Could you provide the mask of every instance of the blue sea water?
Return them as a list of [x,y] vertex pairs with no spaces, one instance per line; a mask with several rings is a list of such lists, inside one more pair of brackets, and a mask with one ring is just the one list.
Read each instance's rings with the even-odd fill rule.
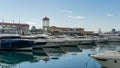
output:
[[42,48],[38,50],[35,50],[31,52],[5,52],[1,51],[0,54],[0,68],[101,68],[102,64],[101,66],[96,60],[89,56],[91,54],[97,53],[101,51],[102,49],[102,53],[104,51],[109,51],[115,49],[115,47],[113,46],[104,45],[100,46],[102,45],[97,46],[91,45],[84,45],[80,46],[70,47],[65,47],[49,48]]

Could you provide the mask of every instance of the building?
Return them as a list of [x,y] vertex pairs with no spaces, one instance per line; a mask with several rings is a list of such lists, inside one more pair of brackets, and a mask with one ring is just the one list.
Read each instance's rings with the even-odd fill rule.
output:
[[27,24],[16,23],[12,23],[0,22],[0,33],[7,33],[11,34],[9,33],[20,34],[28,34],[29,32],[29,25]]
[[46,17],[42,19],[43,23],[43,28],[44,32],[48,32],[49,30],[49,18]]
[[31,29],[33,30],[29,30],[31,34],[42,34],[43,33],[43,29]]
[[74,34],[81,35],[91,35],[95,32],[91,31],[85,31],[84,28],[73,28],[61,27],[52,26],[48,29],[52,32],[50,33],[57,34],[65,34],[76,35]]
[[84,31],[84,35],[93,35],[94,33],[94,31]]
[[43,23],[43,33],[47,33],[58,34],[63,34],[76,35],[74,34],[81,35],[91,35],[95,32],[91,31],[85,31],[84,28],[76,28],[62,27],[50,26],[49,23],[50,19],[47,17],[45,17],[42,19]]

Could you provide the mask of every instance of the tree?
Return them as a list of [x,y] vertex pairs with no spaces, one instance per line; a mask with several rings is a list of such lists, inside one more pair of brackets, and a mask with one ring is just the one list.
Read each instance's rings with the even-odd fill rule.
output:
[[34,26],[32,26],[31,30],[36,30],[36,27]]

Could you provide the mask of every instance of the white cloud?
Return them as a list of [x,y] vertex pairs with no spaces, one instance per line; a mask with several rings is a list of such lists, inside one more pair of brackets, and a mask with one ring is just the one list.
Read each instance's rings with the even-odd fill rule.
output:
[[110,16],[108,17],[113,16],[114,16],[114,14],[110,13],[109,13],[105,16]]
[[30,25],[35,25],[37,23],[33,22],[25,22]]
[[62,12],[69,14],[73,13],[72,12],[72,10],[62,10]]
[[68,18],[75,19],[84,19],[86,17],[80,16],[68,16]]

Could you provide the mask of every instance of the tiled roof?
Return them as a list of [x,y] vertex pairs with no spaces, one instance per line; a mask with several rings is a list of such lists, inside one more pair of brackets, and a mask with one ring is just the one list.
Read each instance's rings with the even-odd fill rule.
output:
[[48,20],[50,19],[46,17],[44,18],[42,19],[44,20]]

